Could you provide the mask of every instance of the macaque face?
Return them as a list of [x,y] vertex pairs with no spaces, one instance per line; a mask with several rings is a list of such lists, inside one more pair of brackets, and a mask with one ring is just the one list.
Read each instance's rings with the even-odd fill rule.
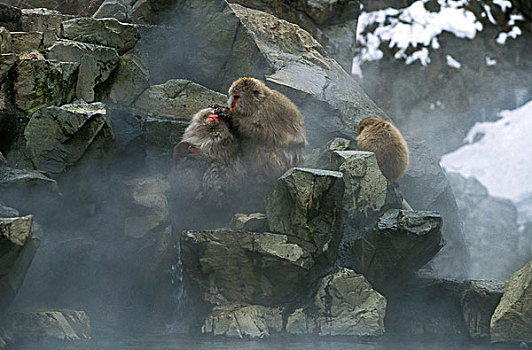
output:
[[230,91],[230,96],[228,102],[228,104],[230,107],[231,112],[234,112],[236,109],[238,105],[238,104],[241,100],[241,93],[238,91],[232,91],[231,93]]

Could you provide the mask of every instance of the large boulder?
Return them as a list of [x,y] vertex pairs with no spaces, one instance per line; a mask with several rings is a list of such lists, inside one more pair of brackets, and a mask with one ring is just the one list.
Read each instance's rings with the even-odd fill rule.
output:
[[220,93],[216,92],[190,81],[181,79],[166,80],[165,84],[153,85],[142,93],[136,101],[135,106],[140,112],[149,113],[156,116],[177,119],[189,120],[201,109],[205,108],[209,105],[214,104],[226,105],[227,101],[227,97]]
[[12,32],[11,34],[13,47],[12,48],[13,52],[18,54],[22,54],[37,51],[40,49],[43,42],[43,32]]
[[246,338],[263,338],[271,336],[271,334],[281,332],[283,325],[282,308],[271,308],[260,305],[227,305],[229,306],[217,307],[205,320],[201,329],[202,333],[207,334],[211,334],[217,336],[221,335],[229,337]]
[[183,268],[188,279],[198,286],[202,299],[215,305],[229,302],[253,304],[264,304],[273,305],[296,301],[308,292],[309,271],[315,264],[306,245],[296,243],[287,235],[268,233],[259,233],[223,230],[214,231],[185,231],[181,238],[181,257],[183,264]]
[[489,338],[490,334],[490,321],[495,309],[499,303],[503,294],[505,286],[504,282],[485,280],[472,280],[464,282],[462,289],[460,300],[465,324],[472,339],[482,339]]
[[326,0],[310,1],[300,0],[296,1],[284,0],[276,0],[272,1],[264,0],[229,0],[230,3],[237,3],[250,8],[256,9],[270,13],[281,19],[297,24],[310,33],[321,43],[329,54],[345,68],[350,73],[354,54],[356,42],[356,32],[358,17],[360,13],[360,0]]
[[291,168],[278,181],[273,190],[266,198],[266,213],[270,230],[274,232],[296,237],[312,247],[313,256],[317,258],[322,256],[332,263],[336,260],[336,250],[343,234],[342,217],[342,207],[343,185],[341,172],[302,168]]
[[102,103],[86,104],[82,103],[59,106],[54,106],[41,109],[33,114],[25,129],[24,134],[26,142],[25,151],[35,168],[46,172],[53,176],[58,176],[81,159],[86,151],[97,136],[107,133],[110,138],[110,129],[106,117],[106,109]]
[[93,102],[95,99],[95,87],[108,79],[111,73],[116,67],[119,61],[119,56],[116,49],[99,45],[89,44],[73,41],[58,41],[49,47],[46,54],[48,58],[66,62],[75,62],[79,63],[79,71],[76,89],[76,94],[78,98],[82,98],[87,102]]
[[376,291],[372,287],[363,276],[349,269],[343,268],[328,274],[319,281],[317,291],[312,306],[316,310],[312,313],[306,312],[301,309],[297,309],[287,318],[286,331],[291,334],[308,334],[317,333],[321,336],[375,336],[384,334],[384,318],[386,310],[386,299]]
[[[210,0],[191,0],[178,3],[173,10],[176,15],[167,17],[165,23],[170,26],[154,27],[143,35],[136,48],[146,57],[153,82],[163,82],[172,77],[185,77],[217,91],[226,91],[232,82],[241,76],[253,76],[266,81],[269,86],[284,93],[299,107],[305,117],[306,133],[311,147],[318,147],[337,135],[353,139],[358,122],[366,117],[375,116],[391,119],[371,101],[351,75],[342,69],[340,65],[328,56],[322,46],[307,32],[295,25],[263,12],[246,8],[240,5]],[[427,156],[427,146],[411,147],[411,159],[421,159],[419,165],[408,171],[416,181],[401,188],[408,202],[414,201],[419,196],[432,199],[415,208],[419,210],[436,210],[441,213],[445,221],[444,236],[455,243],[453,249],[440,254],[448,256],[435,267],[438,272],[449,275],[458,275],[465,270],[466,260],[462,233],[456,207],[450,187],[440,186],[445,177],[434,156]],[[162,53],[150,57],[149,53],[155,51]],[[432,173],[432,163],[436,166],[436,174]],[[418,188],[424,188],[427,193],[419,193]]]
[[140,37],[140,35],[136,27],[130,24],[122,23],[113,18],[107,18],[99,19],[83,17],[69,20],[61,22],[61,36],[66,39],[115,48],[119,54],[123,54],[134,47]]
[[17,65],[15,69],[14,92],[14,102],[17,107],[27,112],[31,113],[38,109],[52,105],[59,105],[70,102],[75,96],[76,81],[78,78],[78,69],[79,63],[69,62],[56,62],[48,60],[30,59],[23,59]]
[[101,4],[92,17],[95,18],[115,18],[120,21],[126,21],[128,16],[128,7],[124,0],[104,0]]
[[384,331],[384,319],[386,307],[386,299],[376,291],[372,287],[363,276],[349,269],[342,269],[323,278],[320,282],[314,301],[318,314],[317,321],[320,335],[344,335],[369,336],[382,335]]
[[441,238],[441,230],[442,220],[440,215],[435,212],[416,211],[392,209],[380,217],[376,225],[345,236],[342,242],[340,250],[340,263],[344,266],[351,268],[362,274],[377,288],[386,290],[395,289],[397,283],[403,282],[410,277],[420,268],[432,259],[442,247]]
[[31,32],[35,31],[42,32],[46,32],[50,31],[58,35],[61,29],[61,23],[66,20],[73,18],[74,16],[70,15],[66,15],[54,10],[50,10],[45,8],[35,8],[33,9],[23,9],[21,12],[21,30],[25,32]]
[[532,342],[532,261],[531,261],[512,276],[507,285],[501,300],[494,313],[491,319],[490,329],[492,342]]
[[31,263],[39,245],[39,239],[32,239],[33,233],[33,216],[26,216],[24,217],[0,218],[0,255],[2,258],[0,265],[0,312],[4,313],[10,306],[17,294],[24,280],[27,271]]

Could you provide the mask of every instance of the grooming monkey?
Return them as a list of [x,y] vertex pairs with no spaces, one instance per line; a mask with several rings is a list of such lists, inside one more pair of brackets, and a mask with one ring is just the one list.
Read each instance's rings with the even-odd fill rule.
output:
[[232,113],[231,118],[236,135],[240,143],[240,148],[243,162],[246,166],[248,175],[253,177],[258,183],[272,183],[286,171],[302,162],[304,157],[304,150],[307,143],[304,133],[304,123],[303,116],[295,105],[283,94],[269,88],[262,82],[254,78],[245,77],[237,80],[230,86],[228,103]]
[[409,150],[406,142],[399,130],[389,122],[375,117],[364,118],[359,124],[356,138],[357,144],[357,150],[364,151],[369,151],[375,153],[379,168],[385,177],[391,182],[395,182],[403,175],[407,168],[409,163]]
[[194,172],[197,176],[201,176],[201,185],[197,190],[196,199],[206,199],[208,203],[220,206],[227,195],[239,187],[241,180],[243,169],[239,156],[239,145],[238,141],[231,131],[228,108],[213,105],[196,113],[184,133],[182,140],[174,149],[174,166],[178,172]]

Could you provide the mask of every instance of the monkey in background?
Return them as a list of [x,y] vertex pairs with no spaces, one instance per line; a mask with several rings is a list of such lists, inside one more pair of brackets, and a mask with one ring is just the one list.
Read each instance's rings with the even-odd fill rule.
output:
[[305,148],[307,141],[304,132],[304,123],[303,116],[293,102],[280,92],[270,89],[263,83],[255,78],[243,77],[233,82],[229,90],[228,104],[232,113],[231,118],[235,133],[239,141],[242,158],[248,173],[259,183],[271,184],[279,177],[290,168],[296,166],[303,161]]
[[228,194],[238,189],[243,171],[239,155],[239,142],[231,131],[230,121],[228,108],[213,105],[196,113],[184,133],[182,140],[174,149],[174,164],[175,170],[185,176],[192,176],[201,177],[201,181],[191,181],[191,187],[185,192],[196,191],[195,199],[204,199],[209,203],[219,207]]
[[367,151],[375,153],[379,168],[385,177],[391,182],[397,181],[405,172],[409,164],[409,152],[407,144],[404,138],[398,129],[389,122],[375,117],[370,117],[362,120],[358,126],[356,141],[357,141],[357,150],[363,151]]

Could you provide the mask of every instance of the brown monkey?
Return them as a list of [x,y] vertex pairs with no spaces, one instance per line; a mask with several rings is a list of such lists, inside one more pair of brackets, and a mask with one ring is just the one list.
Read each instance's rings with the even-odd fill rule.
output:
[[192,186],[186,191],[195,190],[197,199],[206,199],[208,203],[221,206],[226,196],[231,192],[237,189],[240,184],[240,179],[243,172],[239,156],[239,145],[237,139],[230,130],[229,109],[215,105],[200,111],[194,116],[185,131],[182,140],[174,149],[174,165],[177,172],[187,176],[201,176],[200,186]]
[[286,171],[302,162],[304,157],[304,150],[307,143],[304,132],[304,123],[303,116],[293,102],[280,92],[270,89],[262,82],[254,78],[245,77],[237,80],[230,86],[228,103],[232,112],[232,120],[236,134],[240,143],[240,147],[244,164],[248,170],[248,174],[256,181],[260,183],[272,183]]
[[374,152],[380,169],[383,174],[389,181],[394,182],[402,176],[408,167],[409,161],[409,150],[406,142],[399,130],[389,122],[375,117],[364,118],[359,124],[356,138],[357,144],[357,150]]

